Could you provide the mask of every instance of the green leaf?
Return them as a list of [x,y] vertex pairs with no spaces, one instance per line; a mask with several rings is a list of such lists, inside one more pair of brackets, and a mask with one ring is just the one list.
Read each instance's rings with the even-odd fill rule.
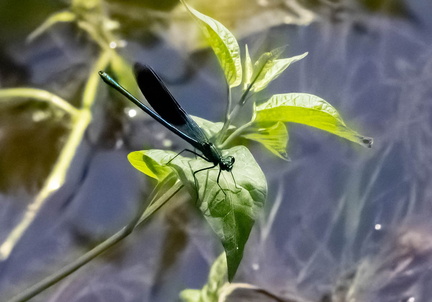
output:
[[[128,159],[135,168],[149,176],[161,181],[167,177],[173,169],[193,198],[198,197],[199,207],[205,218],[221,241],[226,253],[228,269],[228,280],[232,280],[243,256],[244,248],[255,220],[266,199],[267,187],[265,176],[247,148],[243,146],[237,146],[230,149],[221,151],[223,156],[229,155],[235,157],[235,163],[231,173],[224,171],[220,172],[219,166],[209,169],[204,169],[212,167],[212,164],[198,157],[190,158],[182,156],[170,151],[155,150],[139,151],[133,152],[128,155]],[[217,131],[221,123],[213,123],[201,119],[200,123],[207,123],[206,129]],[[204,170],[196,173],[194,178],[193,171]]]
[[201,290],[190,290],[192,289],[183,290],[180,294],[180,298],[185,302],[206,302],[219,301],[220,295],[224,288],[224,287],[228,286],[227,279],[227,265],[225,253],[222,253],[214,262],[210,270],[207,283],[203,287]]
[[219,167],[198,172],[194,180],[193,172],[205,168],[211,167],[210,163],[199,158],[189,158],[181,156],[177,156],[174,152],[158,150],[139,151],[130,153],[128,158],[134,167],[149,176],[159,180],[163,179],[170,173],[170,169],[174,169],[180,179],[193,197],[199,196],[199,207],[208,222],[221,241],[226,253],[228,268],[228,277],[231,282],[243,256],[244,248],[255,220],[266,199],[267,189],[265,176],[247,148],[243,146],[237,146],[222,153],[224,156],[229,155],[234,156],[236,160],[232,174],[224,171],[220,174],[219,185],[217,182]]
[[[264,60],[267,58],[264,57],[256,63],[257,70],[261,70],[255,81],[252,87],[252,91],[256,92],[260,91],[267,87],[269,83],[275,79],[287,68],[293,63],[300,60],[304,58],[308,54],[307,52],[300,55],[289,58],[281,59],[274,59],[279,56],[274,55],[270,55],[267,59],[267,61]],[[264,65],[261,68],[260,66],[263,62],[261,61],[265,61]]]
[[45,32],[50,28],[57,23],[62,22],[71,22],[75,21],[76,17],[76,15],[70,11],[63,11],[54,14],[47,19],[28,36],[27,41],[30,42]]
[[243,134],[242,136],[248,139],[256,141],[262,144],[270,151],[277,156],[285,160],[289,160],[286,150],[289,137],[287,129],[285,124],[281,122],[274,123],[255,124],[251,130],[247,133]]
[[244,85],[244,89],[245,91],[250,84],[252,80],[253,68],[252,60],[251,59],[248,48],[248,46],[246,43],[245,48],[245,53],[244,72],[244,79],[243,81]]
[[187,5],[185,1],[181,0],[182,3],[197,21],[205,36],[209,44],[215,53],[224,72],[227,81],[230,87],[236,87],[242,82],[242,72],[239,45],[233,34],[219,22],[199,12],[188,5]]
[[[210,139],[219,135],[223,127],[223,123],[221,122],[212,122],[202,118],[195,116],[191,116],[196,123],[200,126],[205,133],[208,138],[210,138]],[[232,125],[230,125],[228,131],[226,132],[230,132],[236,129],[236,127]],[[224,133],[223,136],[225,137],[228,133]]]
[[[234,156],[236,160],[231,174],[224,171],[220,174],[219,185],[217,182],[219,167],[199,172],[195,176],[198,187],[199,207],[207,221],[220,239],[225,250],[228,264],[228,280],[232,280],[243,256],[244,248],[255,220],[266,199],[267,187],[265,176],[247,148],[243,146],[237,146],[223,152],[224,156],[229,155]],[[201,169],[211,167],[209,163],[200,159],[189,159],[187,164],[191,168],[185,169],[186,162],[178,156],[171,164],[175,169],[184,184],[189,183],[186,188],[193,188],[192,195],[196,195],[195,181],[191,172]]]
[[207,295],[209,297],[218,297],[218,292],[227,282],[228,271],[227,270],[227,261],[225,253],[223,253],[216,258],[212,265],[209,273],[208,280],[206,287]]
[[161,181],[167,177],[173,171],[170,167],[166,165],[176,154],[172,152],[169,152],[161,150],[144,150],[140,151],[135,151],[128,154],[128,159],[132,166],[143,173],[159,181]]
[[255,63],[253,66],[253,70],[250,82],[249,84],[244,86],[244,90],[253,90],[253,89],[252,85],[261,78],[263,73],[264,73],[271,67],[273,63],[283,52],[285,48],[286,47],[280,47],[268,52],[263,53]]
[[256,122],[292,122],[299,123],[314,127],[334,134],[367,147],[371,147],[373,140],[370,138],[362,136],[353,130],[349,129],[334,107],[322,99],[314,95],[302,93],[289,93],[285,94],[273,95],[267,102],[255,107]]
[[221,122],[212,122],[202,118],[195,116],[191,116],[200,128],[202,128],[208,138],[211,138],[217,135],[221,131],[223,127],[223,123]]

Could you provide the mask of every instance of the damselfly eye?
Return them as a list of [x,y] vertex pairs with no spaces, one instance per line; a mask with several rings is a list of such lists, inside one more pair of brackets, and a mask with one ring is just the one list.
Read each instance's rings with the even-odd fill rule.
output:
[[232,156],[228,156],[226,157],[221,159],[220,167],[222,170],[230,172],[232,170],[235,160],[236,159]]

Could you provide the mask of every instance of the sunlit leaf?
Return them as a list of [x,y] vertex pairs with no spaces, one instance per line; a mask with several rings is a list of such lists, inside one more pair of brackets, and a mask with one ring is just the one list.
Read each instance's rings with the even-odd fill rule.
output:
[[161,181],[171,173],[172,173],[172,169],[166,165],[175,155],[171,154],[174,152],[169,152],[161,150],[143,150],[141,151],[135,151],[128,154],[128,159],[132,166],[143,173],[159,181]]
[[275,123],[257,124],[250,130],[242,136],[248,139],[256,141],[262,144],[270,151],[277,156],[285,160],[289,160],[286,150],[289,137],[287,129],[285,124],[281,122],[277,122]]
[[30,42],[45,32],[50,28],[57,23],[62,22],[71,22],[75,21],[76,17],[76,15],[70,11],[63,11],[54,14],[48,18],[38,27],[28,36],[27,40]]
[[281,59],[274,59],[274,57],[270,57],[267,61],[263,66],[260,72],[253,85],[252,90],[256,92],[260,91],[267,87],[269,83],[275,79],[287,68],[293,63],[300,60],[304,58],[308,53],[307,53],[289,58]]
[[201,290],[190,290],[192,289],[183,290],[180,294],[181,299],[185,302],[202,302],[219,301],[220,294],[224,287],[227,286],[227,266],[226,257],[223,252],[213,263],[209,273],[208,279],[206,283]]
[[182,0],[181,1],[187,9],[197,21],[205,35],[209,44],[212,48],[216,55],[224,72],[227,81],[230,87],[238,86],[242,80],[242,71],[239,46],[237,40],[231,32],[219,22],[199,12],[188,5]]
[[285,49],[285,47],[280,47],[268,52],[266,52],[262,54],[261,55],[257,61],[253,64],[253,73],[252,78],[254,82],[254,83],[263,77],[263,73],[264,73],[273,65],[275,60],[278,59]]
[[255,107],[256,118],[256,122],[293,122],[303,124],[321,129],[362,145],[363,146],[371,147],[372,143],[372,139],[367,137],[362,136],[353,130],[348,128],[334,107],[319,97],[310,94],[300,93],[289,93],[285,94],[273,95],[267,102]]

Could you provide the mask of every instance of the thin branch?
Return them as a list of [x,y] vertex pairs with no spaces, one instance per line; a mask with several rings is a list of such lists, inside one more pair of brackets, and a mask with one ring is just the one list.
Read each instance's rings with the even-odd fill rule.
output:
[[150,203],[150,205],[144,210],[144,204],[138,212],[138,214],[125,227],[101,243],[91,250],[57,272],[51,275],[27,289],[11,299],[7,302],[24,302],[29,300],[50,287],[54,285],[71,274],[76,271],[95,258],[105,252],[131,234],[136,227],[147,220],[147,219],[159,209],[184,187],[180,181],[177,181],[171,188],[155,201]]
[[223,137],[223,135],[228,128],[230,124],[231,120],[230,118],[231,114],[232,100],[232,92],[231,87],[230,87],[227,82],[227,103],[225,115],[225,118],[223,126],[216,138],[216,144],[219,144],[221,141]]
[[253,120],[252,120],[247,123],[236,129],[224,142],[224,143],[219,146],[222,149],[226,148],[227,145],[234,139],[242,133],[242,132],[253,124]]
[[56,95],[44,90],[32,88],[12,88],[8,89],[4,89],[0,90],[0,99],[6,99],[6,101],[10,101],[10,99],[14,99],[18,98],[25,99],[32,99],[38,101],[46,102],[51,104],[63,110],[72,116],[76,116],[79,112],[76,108],[71,105],[65,100],[61,98]]
[[[72,130],[50,174],[44,184],[41,190],[36,197],[28,206],[20,222],[14,227],[5,240],[0,246],[0,260],[4,260],[8,258],[13,249],[24,233],[32,223],[42,207],[53,193],[64,184],[66,175],[71,163],[82,140],[84,134],[92,118],[90,107],[95,102],[98,83],[92,80],[91,85],[87,85],[85,89],[83,103],[84,108],[78,111],[74,117]],[[104,52],[99,58],[90,73],[89,82],[97,75],[98,70],[103,69],[108,65],[111,54],[110,52]]]

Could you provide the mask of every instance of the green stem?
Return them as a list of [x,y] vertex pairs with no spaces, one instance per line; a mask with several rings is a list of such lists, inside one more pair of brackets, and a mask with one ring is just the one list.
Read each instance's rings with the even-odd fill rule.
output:
[[0,99],[4,99],[9,100],[15,98],[27,99],[31,99],[44,102],[47,102],[63,110],[72,116],[79,114],[78,109],[77,109],[71,105],[66,101],[56,95],[44,90],[32,88],[11,88],[9,89],[4,89],[0,90]]
[[[230,114],[230,119],[235,119],[241,109],[248,99],[247,97],[251,91],[253,86],[257,80],[262,71],[262,68],[257,74],[252,81],[245,90],[239,100],[239,101]],[[227,130],[229,126],[229,124],[228,122],[226,126],[224,123],[224,127],[223,130]],[[222,130],[221,133],[224,133]],[[225,145],[226,145],[226,143],[222,144]],[[232,136],[231,134],[230,138]],[[243,128],[245,127],[240,127]]]
[[247,88],[242,95],[238,103],[238,105],[243,106],[246,102],[246,98],[250,91],[253,85],[258,77],[255,77],[255,78],[252,82]]
[[64,184],[66,175],[72,161],[81,142],[85,132],[92,118],[90,109],[96,99],[97,89],[99,84],[95,79],[98,74],[98,70],[104,69],[109,63],[111,52],[104,52],[99,58],[90,73],[89,82],[86,86],[83,96],[83,108],[77,111],[73,119],[72,130],[60,153],[58,158],[50,174],[47,178],[42,188],[32,202],[28,206],[19,223],[14,227],[5,240],[0,246],[0,260],[7,259],[15,246],[25,232],[34,220],[37,215],[48,199],[54,192]]
[[226,148],[227,145],[234,139],[238,136],[239,136],[241,132],[242,132],[247,128],[253,124],[254,120],[252,118],[252,120],[238,128],[224,141],[224,143],[219,146],[222,149]]
[[146,219],[154,213],[160,208],[170,199],[182,189],[184,188],[184,186],[181,181],[177,180],[175,184],[173,186],[154,201],[151,201],[149,205],[141,216],[137,224],[138,225],[145,221]]
[[141,208],[136,216],[122,229],[91,250],[57,272],[37,283],[11,299],[7,302],[24,302],[29,300],[38,294],[42,292],[71,274],[86,264],[112,247],[132,233],[137,226],[144,222],[167,202],[183,188],[184,188],[183,184],[178,180],[172,187],[155,201],[151,203],[145,210],[143,214],[142,206]]
[[[239,101],[231,112],[227,112],[227,117],[222,129],[221,128],[220,134],[218,138],[219,143],[222,138],[224,133],[226,132],[230,125],[231,120],[236,118],[240,111],[240,110],[246,102],[247,101],[247,97],[252,87],[256,80],[257,80],[258,76],[256,76],[252,82],[247,88],[242,95]],[[245,125],[244,125],[235,131],[228,139],[232,140],[234,137],[238,135],[238,130],[242,128],[241,132],[242,131],[249,126],[251,122],[249,122],[246,127]],[[218,146],[222,148],[228,144],[226,141]],[[231,98],[231,93],[230,95],[229,93],[229,98]],[[237,135],[233,136],[235,132],[236,134]],[[231,105],[231,99],[230,100],[229,99]]]
[[227,130],[229,127],[231,120],[230,118],[231,114],[232,98],[231,89],[228,84],[228,99],[225,117],[225,120],[222,128],[218,135],[217,134],[216,144],[220,144],[221,141],[224,135],[223,135]]

